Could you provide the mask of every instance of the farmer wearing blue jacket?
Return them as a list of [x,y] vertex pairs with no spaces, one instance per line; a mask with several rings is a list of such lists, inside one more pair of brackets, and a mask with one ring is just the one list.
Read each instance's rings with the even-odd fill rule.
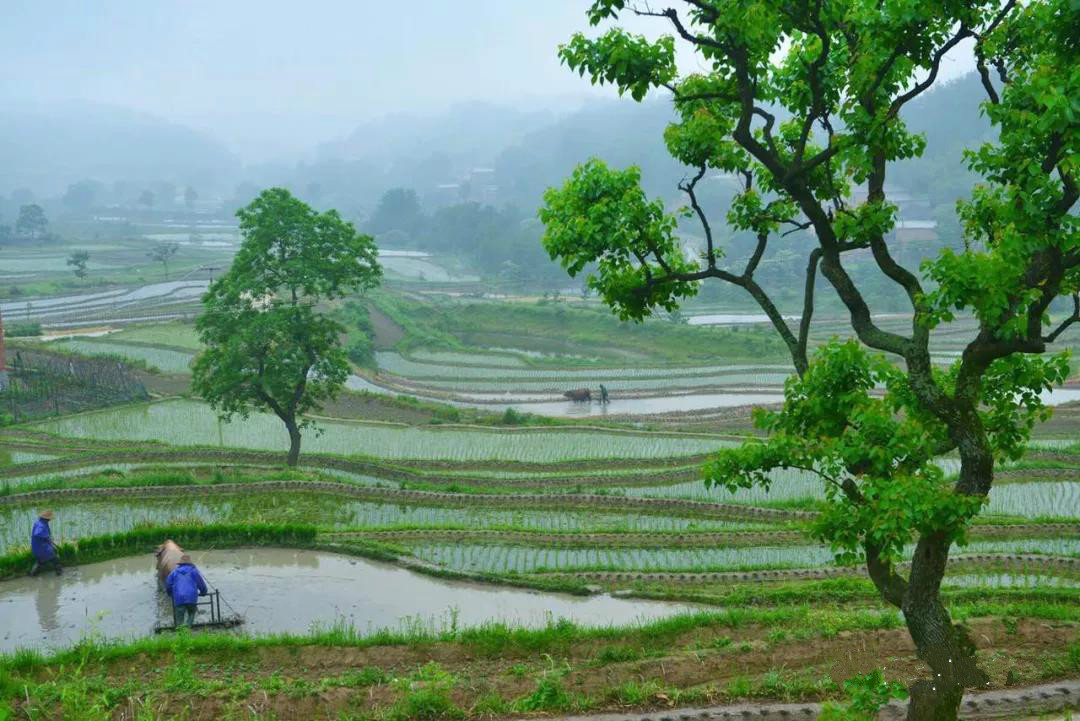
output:
[[190,626],[194,623],[197,607],[197,598],[207,594],[208,590],[205,582],[197,568],[193,565],[189,554],[183,554],[177,566],[167,577],[165,583],[166,590],[172,598],[174,606],[174,623],[177,628]]
[[31,550],[35,560],[34,564],[31,570],[31,575],[36,576],[45,566],[51,566],[58,576],[62,573],[54,542],[53,544],[49,523],[53,518],[54,513],[50,510],[44,510],[40,514],[32,529],[31,538]]

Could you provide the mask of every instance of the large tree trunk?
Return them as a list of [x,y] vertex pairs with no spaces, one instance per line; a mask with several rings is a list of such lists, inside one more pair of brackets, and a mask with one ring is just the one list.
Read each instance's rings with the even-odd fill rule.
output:
[[907,627],[916,645],[918,655],[932,670],[931,680],[918,680],[909,687],[910,698],[907,721],[955,721],[965,688],[983,686],[988,678],[977,666],[974,654],[974,646],[963,629],[954,625],[940,598],[938,589],[921,587],[912,584],[903,607]]
[[921,536],[914,552],[909,580],[902,607],[909,632],[916,646],[918,655],[932,670],[931,680],[918,680],[909,687],[910,698],[907,721],[955,721],[965,688],[982,687],[987,683],[989,676],[979,668],[975,656],[975,646],[962,627],[954,625],[940,597],[940,585],[945,572],[951,539],[943,533],[931,533]]
[[287,458],[287,465],[290,467],[297,467],[301,445],[301,433],[294,417],[283,419],[288,430],[290,438],[290,449]]

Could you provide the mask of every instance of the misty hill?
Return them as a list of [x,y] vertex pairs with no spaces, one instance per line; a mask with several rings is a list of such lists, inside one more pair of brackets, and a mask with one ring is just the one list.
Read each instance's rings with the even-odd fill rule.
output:
[[[563,182],[577,164],[595,155],[616,166],[640,165],[647,193],[673,199],[679,195],[675,185],[688,171],[669,156],[662,140],[663,129],[674,119],[669,99],[657,98],[641,103],[624,100],[590,100],[576,111],[562,114],[522,112],[488,104],[463,104],[446,113],[427,118],[393,116],[361,126],[342,142],[320,146],[318,162],[279,173],[278,180],[295,186],[300,192],[312,185],[345,208],[370,210],[383,190],[395,187],[413,188],[428,207],[469,201],[531,209],[539,206],[544,188]],[[889,184],[927,196],[931,206],[951,206],[957,197],[967,194],[975,178],[963,165],[962,148],[976,147],[991,135],[990,125],[975,109],[983,91],[976,76],[971,74],[932,90],[912,103],[904,113],[910,129],[927,134],[928,148],[922,158],[897,164],[891,172]],[[490,186],[486,195],[469,174],[471,168],[492,165],[495,173],[479,182]],[[722,187],[705,188],[719,198],[726,193]]]
[[611,100],[591,102],[578,111],[530,133],[500,153],[495,163],[500,194],[510,202],[530,207],[538,205],[545,189],[566,179],[578,164],[594,156],[616,166],[636,165],[642,168],[643,182],[649,194],[668,196],[675,194],[678,181],[686,174],[686,169],[669,155],[662,139],[664,129],[674,118],[670,102],[665,98],[640,103]]
[[483,103],[461,104],[443,114],[422,118],[397,114],[362,125],[343,140],[319,146],[315,161],[291,167],[265,167],[252,169],[251,178],[256,186],[282,182],[319,203],[332,204],[349,214],[368,215],[383,192],[394,187],[413,188],[428,207],[474,202],[516,206],[530,212],[539,205],[543,189],[566,178],[576,165],[594,154],[618,165],[637,164],[643,167],[650,192],[671,195],[685,170],[667,154],[662,138],[663,129],[672,118],[669,101],[655,100],[640,104],[628,101],[592,100],[573,112],[525,111]]
[[137,182],[167,181],[204,187],[230,181],[239,169],[238,162],[228,149],[208,135],[152,116],[114,107],[81,102],[28,107],[7,102],[0,110],[0,193],[26,186],[39,195],[61,194],[68,185],[88,178],[107,183],[119,180]]
[[978,110],[978,106],[985,98],[985,92],[975,72],[937,86],[907,105],[902,115],[910,130],[925,134],[927,141],[927,147],[921,158],[899,162],[890,171],[890,182],[911,189],[919,189],[938,202],[951,204],[958,197],[967,196],[977,179],[976,175],[967,170],[963,160],[964,148],[976,149],[983,143],[994,138],[995,134],[989,122]]
[[461,159],[468,163],[490,163],[501,149],[520,140],[527,132],[552,124],[556,115],[549,111],[525,111],[489,103],[472,102],[457,105],[443,113],[427,117],[397,113],[361,124],[345,139],[320,146],[317,157],[321,160],[354,161],[359,160],[389,167],[419,161],[434,155]]

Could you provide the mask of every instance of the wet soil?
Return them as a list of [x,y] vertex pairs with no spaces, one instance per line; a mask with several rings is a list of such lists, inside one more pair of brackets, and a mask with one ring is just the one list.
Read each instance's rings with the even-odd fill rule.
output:
[[[473,643],[439,643],[369,647],[268,647],[241,653],[194,653],[196,679],[221,682],[225,689],[245,682],[263,685],[273,676],[295,692],[256,691],[239,697],[224,690],[196,696],[168,692],[156,700],[173,709],[185,707],[190,720],[218,719],[242,707],[275,718],[338,718],[340,713],[369,718],[402,698],[401,684],[381,683],[365,688],[336,687],[319,681],[371,668],[381,669],[387,678],[407,678],[432,661],[453,676],[452,701],[469,716],[484,716],[481,705],[494,694],[508,702],[534,693],[539,678],[555,672],[566,692],[588,698],[590,711],[658,710],[674,704],[677,692],[695,690],[695,704],[714,704],[733,700],[729,687],[731,683],[749,679],[756,698],[777,701],[814,700],[825,697],[820,693],[795,691],[774,679],[812,683],[830,679],[836,683],[873,668],[883,668],[886,678],[907,683],[929,672],[916,657],[906,629],[843,632],[827,638],[782,639],[769,627],[694,629],[657,642],[639,638],[629,642],[617,639],[561,644],[557,641],[537,650],[516,646],[492,648]],[[1077,626],[1022,620],[1012,633],[1000,620],[982,619],[968,624],[982,667],[991,675],[990,689],[1060,678],[1063,672],[1052,664],[1077,637]],[[160,690],[172,659],[138,658],[111,663],[102,673],[109,686]],[[614,690],[630,682],[655,688],[631,704]],[[117,708],[116,719],[142,702],[129,699]],[[39,680],[51,679],[62,671],[53,668],[39,673]],[[771,694],[761,685],[774,678]],[[494,717],[522,715],[503,712]]]
[[374,345],[377,350],[392,350],[405,335],[405,331],[387,315],[373,305],[368,304],[369,316],[374,333]]

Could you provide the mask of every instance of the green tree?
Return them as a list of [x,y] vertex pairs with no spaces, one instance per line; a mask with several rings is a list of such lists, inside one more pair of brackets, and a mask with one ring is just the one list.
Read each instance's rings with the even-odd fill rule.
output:
[[365,228],[368,232],[378,235],[396,230],[407,234],[411,241],[415,241],[417,233],[423,229],[425,217],[415,190],[403,188],[394,188],[385,192],[381,197],[374,211],[365,224]]
[[147,256],[154,261],[162,264],[164,269],[165,280],[168,280],[168,264],[170,260],[178,251],[180,247],[179,243],[175,242],[160,242],[152,250],[147,253]]
[[15,230],[18,235],[38,239],[45,235],[48,224],[44,211],[40,205],[34,204],[27,204],[20,207],[15,226]]
[[76,277],[81,279],[87,277],[87,266],[90,256],[89,252],[85,251],[73,251],[66,261],[67,265],[73,267],[73,271]]
[[193,364],[193,388],[226,419],[236,415],[246,419],[253,410],[270,410],[284,422],[290,437],[289,466],[298,464],[304,415],[336,395],[348,377],[349,365],[339,340],[345,329],[318,309],[320,303],[375,286],[382,275],[373,238],[360,234],[333,209],[320,214],[281,187],[263,191],[251,204],[237,212],[243,243],[227,273],[212,283],[203,300],[204,310],[195,324],[205,348]]
[[[707,279],[742,288],[756,300],[788,347],[797,373],[787,385],[781,412],[756,414],[769,438],[718,454],[706,469],[707,482],[730,489],[769,484],[773,468],[802,468],[823,478],[827,502],[814,531],[844,558],[861,558],[883,599],[901,609],[918,653],[934,674],[910,685],[909,720],[955,719],[964,688],[986,684],[965,631],[953,623],[939,593],[949,554],[987,499],[996,461],[1021,457],[1034,422],[1048,414],[1039,396],[1067,375],[1067,358],[1046,355],[1048,346],[1080,318],[1080,223],[1076,214],[1080,149],[1080,46],[1074,41],[1080,6],[1067,0],[912,3],[899,0],[838,0],[834,2],[683,0],[684,9],[632,6],[625,0],[594,0],[587,15],[594,25],[630,12],[664,21],[674,33],[652,41],[615,27],[596,39],[577,34],[559,53],[570,68],[640,99],[657,87],[671,91],[678,119],[664,133],[669,152],[693,170],[681,185],[708,246],[700,259],[687,259],[676,237],[676,217],[642,191],[637,169],[613,170],[595,159],[578,168],[563,188],[549,189],[541,216],[546,225],[545,248],[573,275],[594,266],[587,282],[623,319],[640,319],[658,309],[673,311]],[[921,154],[925,140],[906,129],[899,111],[933,85],[947,51],[966,41],[972,42],[994,140],[966,152],[967,165],[982,179],[969,200],[958,204],[965,244],[923,261],[919,273],[897,263],[889,241],[896,210],[886,194],[886,179],[895,162]],[[766,248],[792,231],[805,268],[802,317],[789,326],[754,275]],[[757,246],[739,266],[718,247],[694,188],[709,173],[730,173],[742,181],[725,219],[735,230],[753,232]],[[913,314],[908,333],[889,331],[876,323],[861,285],[847,270],[855,250],[872,257],[879,278],[901,290]],[[806,344],[819,272],[847,307],[858,342],[832,343],[810,358]],[[935,329],[958,312],[973,315],[979,326],[961,356],[948,368],[934,367],[928,345]],[[701,72],[680,76],[675,59],[679,43],[698,55]],[[954,450],[961,458],[958,479],[948,483],[933,459]],[[865,186],[865,202],[852,200],[854,185]],[[906,575],[898,566],[915,543]]]
[[184,199],[185,207],[189,210],[193,209],[199,196],[197,192],[193,187],[189,185],[184,189]]

